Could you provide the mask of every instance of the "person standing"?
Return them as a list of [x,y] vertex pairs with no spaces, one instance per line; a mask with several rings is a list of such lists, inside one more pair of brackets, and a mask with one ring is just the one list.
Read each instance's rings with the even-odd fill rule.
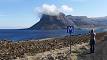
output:
[[[71,38],[71,34],[74,33],[74,26],[67,26],[67,33],[69,33],[70,37]],[[69,45],[70,43],[70,55],[71,53],[71,45],[72,43],[70,38]]]
[[90,53],[94,53],[95,47],[95,46],[96,40],[95,42],[96,38],[95,40],[96,32],[95,34],[94,30],[93,28],[90,32]]

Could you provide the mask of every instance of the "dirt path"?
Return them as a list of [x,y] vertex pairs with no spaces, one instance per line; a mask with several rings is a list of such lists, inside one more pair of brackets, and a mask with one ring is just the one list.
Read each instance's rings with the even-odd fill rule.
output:
[[91,54],[88,54],[84,56],[80,59],[77,60],[107,60],[107,41],[104,41],[96,45],[96,48],[95,53]]

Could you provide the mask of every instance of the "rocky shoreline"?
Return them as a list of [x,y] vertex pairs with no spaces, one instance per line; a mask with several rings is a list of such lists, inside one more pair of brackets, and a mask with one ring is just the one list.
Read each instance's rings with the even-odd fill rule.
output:
[[[76,36],[71,36],[73,37],[66,36],[62,38],[55,38],[43,40],[38,41],[40,40],[35,40],[21,41],[18,42],[6,41],[1,40],[0,43],[0,60],[8,60],[17,59],[19,56],[19,58],[23,58],[26,56],[24,55],[33,56],[35,54],[41,53],[47,51],[58,49],[66,47],[69,47],[69,43],[71,40],[72,44],[72,45],[84,43],[87,43],[88,42],[90,38],[89,39],[89,35],[80,35]],[[98,42],[102,41],[104,36],[107,35],[107,32],[102,32],[104,33],[97,33],[96,38],[97,42]]]

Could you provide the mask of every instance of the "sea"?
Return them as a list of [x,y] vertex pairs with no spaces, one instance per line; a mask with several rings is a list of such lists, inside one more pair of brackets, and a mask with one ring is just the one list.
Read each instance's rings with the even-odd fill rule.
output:
[[[69,33],[67,33],[67,31],[65,29],[61,30],[34,30],[20,29],[0,29],[0,40],[6,40],[17,41],[30,40],[34,39],[35,40],[49,38],[61,37],[69,35]],[[89,30],[85,29],[78,29],[74,30],[74,32],[72,34],[72,35],[85,34],[89,32]],[[105,28],[105,30],[103,29],[98,29],[94,31],[98,32],[102,32],[107,31]]]

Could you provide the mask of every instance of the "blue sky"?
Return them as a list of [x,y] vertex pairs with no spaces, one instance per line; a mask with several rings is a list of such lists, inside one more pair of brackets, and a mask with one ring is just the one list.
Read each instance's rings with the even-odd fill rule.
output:
[[69,12],[61,11],[64,12],[66,14],[68,14],[80,16],[96,17],[98,17],[107,16],[107,0],[0,0],[0,29],[14,29],[23,28],[27,28],[33,25],[34,24],[39,21],[38,13],[37,9],[38,7],[41,8],[44,4],[47,5],[53,5],[58,8],[63,6],[67,6],[69,9],[70,11],[70,9],[73,10]]

